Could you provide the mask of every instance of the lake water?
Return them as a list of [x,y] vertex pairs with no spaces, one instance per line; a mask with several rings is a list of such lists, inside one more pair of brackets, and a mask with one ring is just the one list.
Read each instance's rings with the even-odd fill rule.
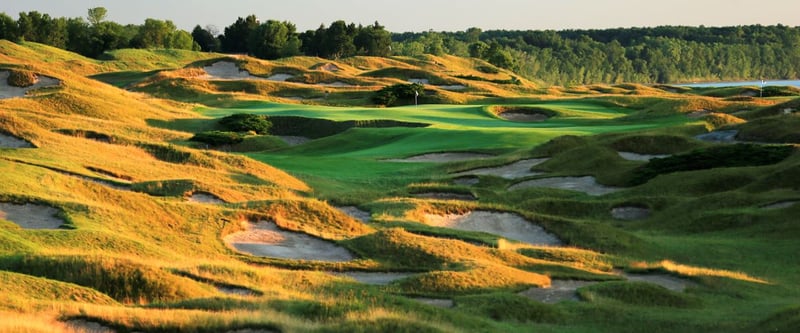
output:
[[[709,82],[703,83],[681,84],[677,84],[674,86],[694,87],[698,88],[719,87],[727,87],[750,86],[754,86],[758,87],[761,85],[761,81],[737,81],[735,82]],[[800,80],[765,80],[764,86],[789,86],[800,87]]]

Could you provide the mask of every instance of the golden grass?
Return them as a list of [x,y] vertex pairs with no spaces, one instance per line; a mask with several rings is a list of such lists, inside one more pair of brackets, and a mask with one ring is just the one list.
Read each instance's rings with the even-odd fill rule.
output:
[[681,264],[668,260],[661,260],[663,261],[650,263],[646,262],[635,262],[630,265],[631,268],[640,269],[661,269],[673,273],[686,276],[701,276],[720,277],[743,281],[765,284],[769,284],[770,283],[766,280],[754,277],[742,272],[736,272],[727,270],[697,267]]

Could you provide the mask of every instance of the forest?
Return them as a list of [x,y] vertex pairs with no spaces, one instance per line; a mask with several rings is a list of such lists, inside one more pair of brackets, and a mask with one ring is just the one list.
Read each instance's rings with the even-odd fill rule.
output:
[[178,29],[170,20],[146,19],[142,25],[123,25],[106,20],[106,8],[98,7],[89,9],[86,17],[56,18],[35,11],[19,13],[17,20],[5,13],[0,13],[0,39],[37,42],[76,52],[89,57],[102,59],[106,51],[124,48],[166,48],[199,50],[213,52],[248,54],[264,59],[273,59],[301,55],[336,59],[360,55],[371,56],[415,56],[427,54],[481,58],[499,67],[510,69],[526,78],[548,85],[575,85],[599,83],[674,83],[704,81],[768,79],[796,79],[800,70],[800,27],[754,25],[726,27],[703,27],[669,26],[592,30],[532,31],[482,30],[475,27],[455,32],[438,32],[434,31],[394,33],[377,23],[365,26],[339,20],[312,30],[299,32],[293,23],[273,20],[261,21],[254,15],[239,18],[224,29],[198,25],[190,32]]

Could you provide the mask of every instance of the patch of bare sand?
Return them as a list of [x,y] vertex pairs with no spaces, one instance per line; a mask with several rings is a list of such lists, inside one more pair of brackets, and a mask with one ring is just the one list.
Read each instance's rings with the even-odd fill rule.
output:
[[583,177],[558,177],[544,178],[525,181],[512,185],[507,189],[510,191],[527,188],[535,187],[550,188],[583,192],[590,195],[603,195],[621,190],[620,188],[605,186],[597,183],[594,177],[590,176],[585,176]]
[[351,278],[363,284],[378,285],[387,285],[395,281],[414,275],[414,273],[386,272],[336,272],[332,275]]
[[455,305],[452,299],[448,299],[426,298],[418,297],[416,298],[412,298],[412,299],[421,303],[443,308],[451,308]]
[[339,81],[333,81],[335,82],[326,83],[322,83],[318,84],[321,86],[330,87],[353,87],[354,85],[347,83]]
[[256,256],[309,260],[340,262],[353,260],[354,256],[347,250],[333,243],[300,233],[282,230],[273,223],[268,221],[261,221],[254,224],[245,221],[246,230],[230,234],[223,239],[226,244],[238,251]]
[[8,84],[8,78],[11,74],[10,71],[0,71],[0,99],[4,99],[18,97],[24,97],[28,91],[35,89],[46,87],[57,86],[60,84],[60,80],[42,75],[37,75],[36,83],[27,87],[16,87]]
[[214,63],[210,66],[205,66],[203,68],[207,74],[206,79],[217,80],[244,80],[248,79],[253,80],[265,80],[265,78],[254,76],[248,71],[240,69],[236,63],[228,61],[220,61]]
[[672,291],[683,291],[688,287],[696,285],[695,283],[687,279],[665,274],[642,274],[621,272],[621,275],[629,281],[645,282],[658,285]]
[[0,148],[34,148],[34,146],[29,142],[20,138],[0,133]]
[[332,72],[337,72],[341,70],[336,64],[331,63],[327,63],[319,67],[320,70]]
[[441,163],[472,160],[477,159],[485,159],[494,157],[494,155],[474,153],[431,153],[427,154],[418,155],[401,159],[388,159],[384,161],[393,162],[410,162],[414,163],[418,162]]
[[190,195],[187,199],[188,202],[204,204],[224,204],[225,202],[213,194],[201,192],[195,192]]
[[311,138],[300,136],[278,136],[280,139],[290,146],[294,146],[303,144],[308,142],[312,140]]
[[60,210],[52,207],[41,205],[28,203],[23,205],[2,202],[0,205],[0,219],[4,219],[12,222],[25,229],[57,229],[63,224],[63,220],[59,219],[56,215]]
[[341,207],[335,207],[335,208],[353,218],[358,220],[362,222],[368,222],[371,218],[371,213],[367,211],[362,210],[357,207],[353,206],[343,206]]
[[650,209],[646,208],[631,206],[622,206],[620,207],[616,207],[611,209],[611,214],[613,218],[621,220],[640,220],[645,219],[649,217],[651,213]]
[[82,319],[76,319],[72,320],[65,321],[66,326],[74,332],[89,333],[115,333],[116,331],[108,327],[96,322],[89,321]]
[[283,82],[287,81],[288,79],[293,77],[295,75],[283,73],[277,73],[265,78],[270,81]]
[[420,78],[412,78],[408,79],[408,82],[413,83],[424,85],[426,85],[430,84],[429,80],[428,79]]
[[769,210],[778,209],[782,209],[791,207],[795,205],[800,201],[780,201],[782,202],[778,202],[762,206],[760,207],[763,209]]
[[554,280],[551,281],[551,286],[548,288],[543,288],[533,287],[518,293],[519,295],[524,296],[543,303],[552,304],[558,303],[564,301],[581,301],[577,293],[577,289],[586,286],[598,283],[598,281],[563,280]]
[[457,193],[445,192],[425,192],[423,193],[419,193],[413,194],[414,197],[419,198],[427,199],[450,200],[474,201],[478,199],[474,195],[470,194]]
[[621,152],[617,152],[620,157],[626,160],[637,161],[648,161],[655,158],[663,158],[671,156],[666,154],[641,154],[630,152]]
[[530,171],[532,167],[540,164],[548,160],[547,158],[540,158],[536,159],[528,159],[520,160],[511,164],[497,167],[493,167],[470,170],[455,174],[459,176],[470,175],[490,175],[510,179],[522,178],[537,175],[543,173]]
[[476,211],[463,214],[452,214],[444,215],[426,214],[425,218],[428,225],[471,231],[476,231],[494,234],[509,239],[535,245],[544,245],[548,246],[561,245],[562,243],[556,236],[546,231],[541,227],[530,222],[517,214],[501,212],[481,211]]

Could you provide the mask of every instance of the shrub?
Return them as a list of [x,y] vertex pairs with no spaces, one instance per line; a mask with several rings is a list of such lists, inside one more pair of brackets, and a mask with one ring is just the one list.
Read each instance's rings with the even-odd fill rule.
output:
[[424,88],[421,84],[413,83],[411,84],[397,84],[385,87],[376,92],[372,99],[375,104],[390,106],[397,105],[401,103],[410,104],[410,100],[414,99],[417,96],[423,96],[424,92]]
[[220,119],[219,123],[226,131],[243,132],[254,132],[258,134],[267,134],[272,126],[271,122],[264,116],[251,114],[243,114],[234,114]]
[[36,74],[28,71],[11,71],[7,81],[10,86],[19,87],[28,87],[33,85],[38,81]]
[[219,131],[206,131],[195,134],[192,138],[188,139],[192,141],[205,143],[214,146],[223,145],[227,145],[241,143],[245,138],[240,134],[235,132]]

